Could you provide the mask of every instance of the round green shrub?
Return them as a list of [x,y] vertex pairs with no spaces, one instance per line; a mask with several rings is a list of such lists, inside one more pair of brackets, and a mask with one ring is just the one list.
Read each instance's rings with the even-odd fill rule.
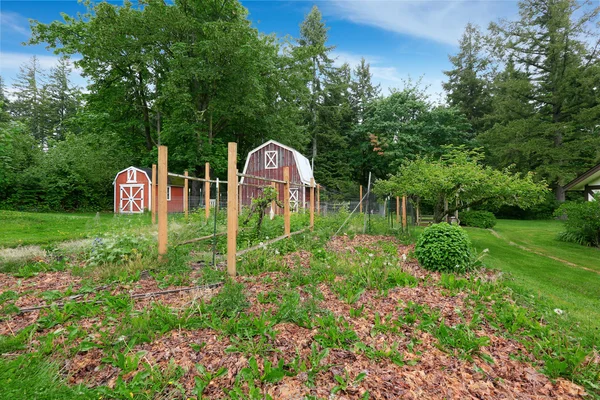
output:
[[460,213],[459,217],[461,225],[467,226],[487,229],[492,228],[496,225],[497,221],[496,217],[492,212],[486,211],[467,211]]
[[444,272],[464,272],[470,269],[472,259],[471,242],[467,234],[460,226],[447,224],[446,222],[433,225],[425,229],[417,241],[415,248],[415,254],[421,266],[428,270]]

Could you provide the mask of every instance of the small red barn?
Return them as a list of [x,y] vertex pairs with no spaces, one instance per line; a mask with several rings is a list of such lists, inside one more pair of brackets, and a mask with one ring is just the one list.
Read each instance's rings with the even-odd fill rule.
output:
[[[118,173],[113,181],[114,191],[114,213],[142,213],[147,210],[150,211],[154,205],[152,204],[151,187],[151,176],[152,170],[148,168],[138,168],[132,166]],[[183,180],[169,177],[168,180],[167,192],[168,212],[183,212]]]
[[[310,199],[310,186],[313,173],[309,160],[298,151],[273,140],[270,140],[249,152],[246,161],[243,172],[244,174],[279,180],[283,180],[283,167],[289,167],[290,173],[290,207],[292,211],[297,211],[301,208],[308,208]],[[269,182],[251,178],[242,177],[240,181],[241,186],[240,193],[240,201],[243,206],[250,206],[252,199],[260,195],[262,186],[269,185]],[[283,202],[282,185],[278,184],[279,198]]]

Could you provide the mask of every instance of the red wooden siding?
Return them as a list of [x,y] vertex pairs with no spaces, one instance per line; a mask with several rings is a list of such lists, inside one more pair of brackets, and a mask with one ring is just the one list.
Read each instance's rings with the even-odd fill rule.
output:
[[[253,153],[249,154],[245,174],[258,176],[272,179],[283,180],[283,167],[288,166],[290,170],[291,189],[298,188],[299,208],[307,207],[310,200],[310,189],[299,186],[294,186],[294,184],[302,185],[301,180],[295,160],[293,152],[274,143],[270,143]],[[240,189],[241,202],[243,206],[250,206],[253,198],[257,197],[262,191],[262,189],[252,185],[263,186],[267,186],[271,184],[270,182],[249,178],[244,178]],[[271,169],[266,168],[266,151],[277,151],[277,168]],[[277,183],[276,188],[279,194],[279,200],[283,202],[283,184]],[[305,193],[303,197],[303,189]]]
[[137,184],[143,184],[144,192],[144,200],[143,202],[144,210],[149,210],[150,192],[150,183],[144,172],[137,170],[136,178],[136,182],[127,182],[127,169],[118,174],[115,181],[114,202],[114,209],[115,213],[119,213],[120,211],[119,207],[120,203],[120,185]]
[[[144,196],[143,203],[144,211],[150,211],[150,199],[151,187],[150,182],[145,173],[141,170],[137,170],[136,178],[136,182],[127,182],[127,169],[118,174],[115,181],[114,196],[114,212],[119,214],[120,210],[119,208],[120,202],[120,185],[137,184],[142,184],[144,189]],[[183,187],[179,186],[171,186],[171,199],[168,203],[168,207],[167,208],[169,213],[179,212],[183,212]],[[152,203],[152,207],[156,207],[156,205]],[[155,190],[158,191],[158,186]]]

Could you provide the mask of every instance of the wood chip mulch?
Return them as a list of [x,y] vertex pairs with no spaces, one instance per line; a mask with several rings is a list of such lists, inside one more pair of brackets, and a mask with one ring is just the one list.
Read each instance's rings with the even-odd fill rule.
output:
[[[330,367],[317,375],[314,387],[308,387],[306,372],[286,377],[274,384],[261,384],[262,391],[276,399],[299,399],[309,395],[330,399],[359,399],[368,391],[371,399],[579,399],[585,396],[584,388],[562,378],[552,381],[538,371],[539,366],[521,343],[503,337],[485,321],[478,326],[477,335],[490,337],[490,344],[481,350],[494,361],[489,363],[476,354],[471,362],[452,354],[440,346],[437,339],[429,333],[409,324],[399,325],[399,332],[374,332],[376,314],[398,320],[404,307],[412,303],[437,311],[448,327],[463,323],[471,318],[472,312],[466,303],[467,294],[462,292],[451,294],[428,281],[429,276],[436,282],[440,276],[422,270],[415,261],[408,258],[413,247],[401,245],[393,237],[357,235],[352,238],[340,235],[327,243],[328,250],[353,256],[359,247],[380,251],[379,243],[391,241],[397,245],[399,258],[405,253],[407,260],[399,264],[407,272],[421,279],[418,286],[394,288],[384,295],[375,291],[365,291],[353,305],[346,304],[324,283],[317,285],[323,296],[320,307],[345,320],[357,335],[360,342],[377,349],[385,349],[395,343],[405,362],[401,367],[386,358],[371,360],[359,351],[333,348],[321,363]],[[155,369],[165,370],[173,363],[183,368],[185,372],[179,383],[189,396],[194,388],[197,364],[201,364],[209,371],[228,368],[225,375],[212,381],[203,394],[207,398],[226,398],[224,388],[232,389],[240,371],[248,365],[248,356],[227,350],[232,341],[225,335],[209,328],[195,330],[176,329],[168,332],[149,343],[137,344],[130,351],[144,351],[143,361]],[[114,386],[120,369],[101,361],[106,355],[102,349],[94,348],[63,361],[63,369],[70,383],[94,386],[103,385]],[[301,327],[291,323],[281,323],[274,326],[278,334],[269,342],[274,350],[256,358],[261,369],[265,358],[274,363],[282,357],[288,364],[297,356],[306,361],[319,329]],[[258,302],[258,295],[287,288],[286,275],[278,271],[251,277],[237,277],[245,286],[250,305],[246,314],[276,313],[279,304],[270,302],[265,304]],[[63,273],[49,273],[35,276],[16,284],[15,279],[0,274],[0,290],[31,291],[38,294],[46,290],[62,290],[80,283],[78,279]],[[136,310],[141,310],[155,302],[177,309],[185,308],[195,301],[210,299],[219,289],[180,293],[136,301]],[[12,334],[36,321],[41,312],[32,312],[0,322],[0,335]],[[148,277],[125,287],[118,287],[111,290],[138,293],[156,291],[159,283]],[[301,251],[283,257],[289,268],[310,268],[310,252]],[[331,391],[338,384],[334,375],[348,376],[353,379],[363,372],[367,375],[363,381],[333,395]],[[76,322],[80,328],[98,335],[96,318],[85,318]],[[351,317],[349,310],[363,308],[362,316]],[[28,304],[32,300],[25,296],[21,304]],[[136,372],[131,372],[125,379],[131,378]],[[87,340],[97,340],[92,334]]]

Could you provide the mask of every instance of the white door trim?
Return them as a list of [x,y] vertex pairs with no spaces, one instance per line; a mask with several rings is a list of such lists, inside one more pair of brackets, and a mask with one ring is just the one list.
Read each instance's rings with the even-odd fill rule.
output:
[[[144,184],[121,184],[119,188],[119,213],[144,213]],[[126,189],[129,189],[129,193],[126,192]]]

